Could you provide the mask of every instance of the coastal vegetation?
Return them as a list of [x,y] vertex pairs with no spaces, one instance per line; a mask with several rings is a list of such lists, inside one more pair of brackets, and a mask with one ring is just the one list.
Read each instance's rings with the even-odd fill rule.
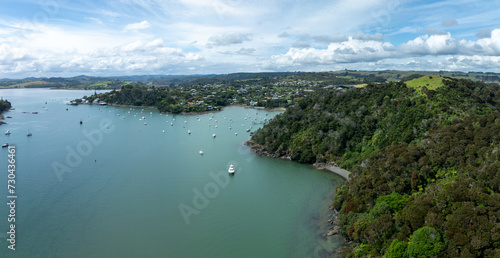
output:
[[253,135],[251,142],[276,157],[286,157],[302,163],[334,162],[351,171],[350,180],[338,189],[332,207],[339,211],[341,233],[354,244],[348,256],[425,257],[435,256],[450,257],[466,256],[491,257],[500,255],[500,229],[498,221],[500,214],[500,134],[500,87],[496,85],[433,75],[414,79],[406,84],[402,82],[394,82],[383,84],[371,84],[362,88],[349,88],[345,92],[323,89],[289,107],[286,112],[278,116]]
[[10,102],[6,100],[0,99],[0,113],[1,113],[10,109],[11,108],[11,104]]

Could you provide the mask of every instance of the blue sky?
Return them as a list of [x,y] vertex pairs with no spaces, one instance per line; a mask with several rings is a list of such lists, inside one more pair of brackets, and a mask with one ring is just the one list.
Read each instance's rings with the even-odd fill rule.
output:
[[3,0],[0,4],[0,78],[11,78],[89,75],[98,76],[147,74],[197,74],[272,71],[326,71],[346,69],[369,70],[442,70],[500,72],[500,1],[464,0],[441,1],[393,0],[330,0],[326,1],[278,0],[88,0]]

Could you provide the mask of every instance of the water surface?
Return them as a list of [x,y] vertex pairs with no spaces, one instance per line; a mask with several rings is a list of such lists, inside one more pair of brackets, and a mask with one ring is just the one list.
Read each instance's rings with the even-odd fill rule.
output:
[[[342,178],[334,174],[293,162],[256,156],[243,143],[250,138],[249,128],[253,131],[262,125],[251,124],[281,113],[235,107],[225,108],[222,112],[188,116],[161,114],[153,110],[83,105],[69,106],[65,102],[94,92],[39,89],[0,90],[0,96],[10,101],[15,109],[5,114],[13,117],[3,120],[9,124],[0,126],[2,141],[16,146],[17,181],[16,251],[8,250],[5,239],[0,249],[0,257],[19,257],[313,257],[327,249],[333,250],[343,243],[339,237],[332,237],[327,244],[320,234],[325,212],[332,199],[335,187],[343,182]],[[0,185],[4,189],[2,198],[7,202],[7,148],[2,149]],[[9,225],[7,221],[8,206],[0,208],[0,232],[7,232]],[[234,164],[237,173],[229,178],[227,171],[230,164]],[[13,132],[9,137],[2,133],[7,130]],[[8,236],[0,233],[2,240]],[[25,136],[30,131],[33,137]]]

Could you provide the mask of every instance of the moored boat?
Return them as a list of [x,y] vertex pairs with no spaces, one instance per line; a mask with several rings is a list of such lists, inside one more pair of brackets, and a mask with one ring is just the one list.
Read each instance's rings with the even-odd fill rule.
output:
[[228,171],[230,174],[234,174],[235,170],[233,164],[231,164],[228,170]]

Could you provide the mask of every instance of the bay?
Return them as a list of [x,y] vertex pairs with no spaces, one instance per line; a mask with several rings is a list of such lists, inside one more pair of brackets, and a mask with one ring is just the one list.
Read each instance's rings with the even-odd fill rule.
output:
[[[15,109],[3,115],[13,116],[4,120],[8,124],[0,126],[2,141],[16,146],[16,251],[8,250],[6,241],[0,249],[1,257],[314,257],[336,249],[345,243],[339,236],[333,236],[326,240],[321,235],[327,211],[337,186],[345,180],[333,173],[317,170],[309,166],[289,161],[260,157],[251,152],[243,143],[251,138],[247,129],[254,131],[262,125],[251,123],[265,121],[280,113],[230,106],[220,112],[194,115],[181,115],[161,114],[154,110],[88,105],[71,106],[64,104],[69,100],[92,94],[94,91],[79,91],[40,89],[0,89],[0,96],[10,101]],[[0,158],[2,197],[7,203],[7,149],[3,147]],[[6,239],[9,226],[7,221],[8,205],[0,209],[0,238]],[[235,176],[229,176],[227,172],[230,163],[236,168]],[[12,131],[10,136],[2,134],[7,130]],[[27,137],[28,131],[34,135]]]

